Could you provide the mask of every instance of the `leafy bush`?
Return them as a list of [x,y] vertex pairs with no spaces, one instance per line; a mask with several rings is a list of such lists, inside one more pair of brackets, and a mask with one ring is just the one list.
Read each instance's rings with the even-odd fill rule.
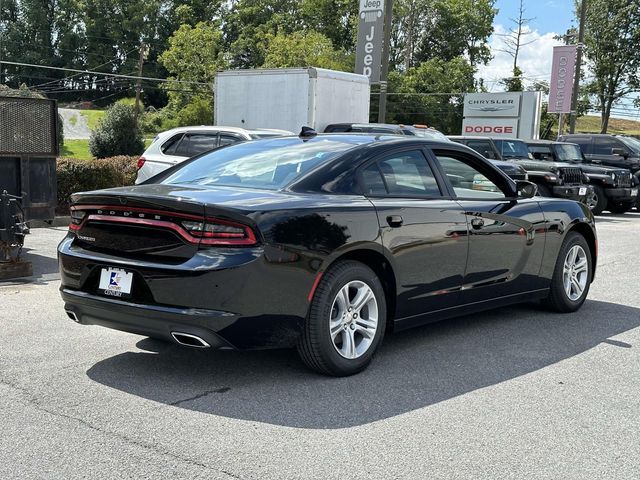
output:
[[98,126],[92,133],[89,142],[89,147],[93,156],[97,158],[104,158],[119,155],[140,155],[144,150],[144,144],[141,131],[137,127],[135,120],[135,114],[134,107],[120,103],[114,103],[108,110],[106,116],[99,122]]
[[57,213],[62,214],[68,213],[71,193],[123,186],[134,185],[137,172],[137,156],[117,156],[112,158],[97,159],[89,161],[70,158],[58,158],[57,165],[58,204]]

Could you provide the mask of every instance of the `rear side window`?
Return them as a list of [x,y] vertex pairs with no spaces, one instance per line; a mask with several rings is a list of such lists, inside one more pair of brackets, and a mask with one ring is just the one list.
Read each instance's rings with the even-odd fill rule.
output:
[[415,197],[428,197],[441,196],[441,192],[432,170],[423,154],[419,151],[409,151],[392,155],[370,165],[363,170],[362,175],[365,191],[368,195],[385,195]]
[[181,133],[172,137],[166,142],[161,146],[161,150],[164,154],[169,155],[176,155],[176,150],[179,144],[181,139],[183,138],[184,134]]
[[233,135],[225,134],[220,134],[219,146],[221,146],[233,144],[242,141],[242,139]]
[[186,134],[178,146],[176,151],[176,155],[190,157],[197,155],[216,148],[217,144],[217,134],[199,134],[195,133],[193,134]]

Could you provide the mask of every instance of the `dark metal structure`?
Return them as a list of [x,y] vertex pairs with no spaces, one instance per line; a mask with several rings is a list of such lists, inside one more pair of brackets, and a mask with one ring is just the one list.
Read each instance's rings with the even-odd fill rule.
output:
[[29,98],[7,97],[0,97],[0,262],[17,262],[25,237],[29,230],[27,222],[31,220],[53,220],[57,201],[56,174],[56,158],[58,154],[57,105],[54,100]]

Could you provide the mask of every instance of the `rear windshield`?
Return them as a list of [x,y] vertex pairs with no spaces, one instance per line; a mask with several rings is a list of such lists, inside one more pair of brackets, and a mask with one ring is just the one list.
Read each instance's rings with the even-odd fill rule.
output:
[[335,157],[358,144],[370,141],[367,137],[342,136],[329,139],[320,137],[305,141],[295,138],[283,138],[241,143],[213,151],[187,163],[160,183],[168,184],[214,185],[279,190],[309,170]]

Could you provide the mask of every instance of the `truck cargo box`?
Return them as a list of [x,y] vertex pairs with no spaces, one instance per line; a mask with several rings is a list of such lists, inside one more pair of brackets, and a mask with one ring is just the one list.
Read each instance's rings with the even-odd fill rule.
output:
[[310,67],[305,68],[233,70],[220,72],[215,77],[215,124],[253,129],[266,128],[282,129],[297,132],[304,126],[309,126],[320,132],[329,124],[341,122],[369,123],[370,88],[368,76]]

